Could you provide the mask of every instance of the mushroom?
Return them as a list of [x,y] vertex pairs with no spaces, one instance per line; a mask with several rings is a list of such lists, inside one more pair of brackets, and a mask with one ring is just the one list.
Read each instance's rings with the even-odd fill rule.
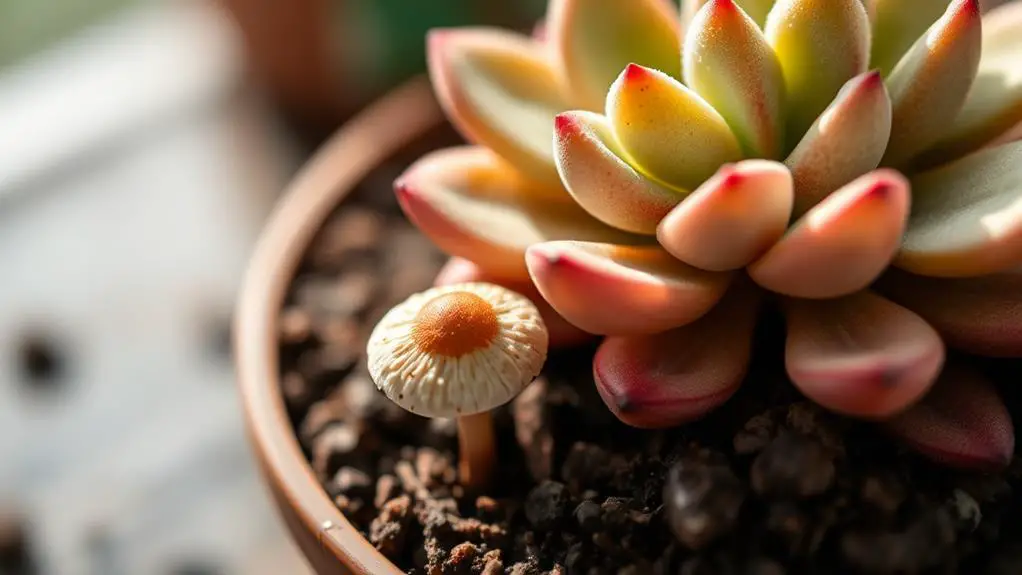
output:
[[427,417],[456,418],[460,450],[459,473],[462,484],[469,488],[478,488],[488,483],[494,466],[496,451],[491,410],[510,401],[535,379],[544,364],[548,348],[548,332],[536,306],[525,296],[496,285],[480,282],[470,282],[437,287],[413,295],[387,312],[374,329],[368,341],[367,354],[369,372],[377,387],[393,402],[412,413]]

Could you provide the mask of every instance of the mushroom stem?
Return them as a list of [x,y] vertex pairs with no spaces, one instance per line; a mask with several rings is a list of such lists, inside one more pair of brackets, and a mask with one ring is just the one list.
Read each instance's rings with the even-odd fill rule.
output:
[[489,410],[476,414],[458,417],[457,421],[460,453],[459,472],[461,483],[469,491],[487,486],[491,478],[496,456],[496,447],[492,420]]

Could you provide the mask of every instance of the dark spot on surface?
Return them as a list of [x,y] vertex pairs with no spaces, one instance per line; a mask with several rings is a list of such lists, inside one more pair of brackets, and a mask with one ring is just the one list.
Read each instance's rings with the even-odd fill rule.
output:
[[210,351],[217,360],[228,361],[232,358],[233,352],[233,321],[230,316],[217,318],[213,321],[209,329],[208,338],[208,344]]
[[38,387],[46,387],[55,385],[61,382],[67,371],[67,360],[65,351],[52,334],[40,331],[25,334],[19,341],[16,356],[17,367],[20,377],[24,383]]
[[37,573],[33,559],[28,528],[24,518],[15,513],[0,512],[0,574],[9,575],[32,575]]
[[170,575],[222,575],[226,571],[212,561],[206,560],[193,559],[180,562],[176,565],[171,567],[167,573]]

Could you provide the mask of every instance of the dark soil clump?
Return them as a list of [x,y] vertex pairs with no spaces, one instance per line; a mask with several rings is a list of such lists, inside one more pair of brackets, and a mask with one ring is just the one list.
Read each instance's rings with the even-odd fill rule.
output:
[[[322,484],[344,514],[382,553],[412,574],[758,575],[833,574],[923,574],[1016,575],[1022,572],[1022,465],[1018,460],[1005,472],[991,475],[953,471],[933,465],[903,449],[869,425],[835,417],[804,401],[783,377],[781,326],[768,320],[748,384],[719,411],[699,423],[668,431],[642,431],[620,424],[597,397],[591,378],[592,347],[551,355],[545,374],[507,407],[494,412],[500,456],[495,485],[484,493],[467,493],[457,484],[457,430],[451,421],[423,419],[398,408],[377,391],[365,371],[363,351],[370,330],[389,307],[430,285],[444,258],[406,222],[393,203],[378,199],[390,191],[376,187],[349,200],[321,231],[296,279],[280,320],[282,387],[297,433]],[[1018,364],[992,362],[988,370],[1018,372]],[[1017,414],[1017,401],[1008,391],[1009,407]]]

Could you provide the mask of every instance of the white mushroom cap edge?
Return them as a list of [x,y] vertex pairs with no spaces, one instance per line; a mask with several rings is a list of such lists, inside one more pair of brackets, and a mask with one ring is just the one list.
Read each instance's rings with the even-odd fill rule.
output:
[[[505,288],[490,283],[473,282],[436,287],[413,295],[387,312],[374,329],[367,344],[367,357],[369,373],[378,388],[392,401],[408,411],[427,417],[451,418],[489,411],[510,401],[538,376],[546,359],[548,350],[548,332],[537,308],[528,298]],[[490,305],[496,317],[497,328],[491,341],[469,353],[456,357],[425,351],[417,344],[415,333],[420,311],[433,300],[461,292],[473,293]],[[457,337],[457,326],[451,326],[452,337]]]

